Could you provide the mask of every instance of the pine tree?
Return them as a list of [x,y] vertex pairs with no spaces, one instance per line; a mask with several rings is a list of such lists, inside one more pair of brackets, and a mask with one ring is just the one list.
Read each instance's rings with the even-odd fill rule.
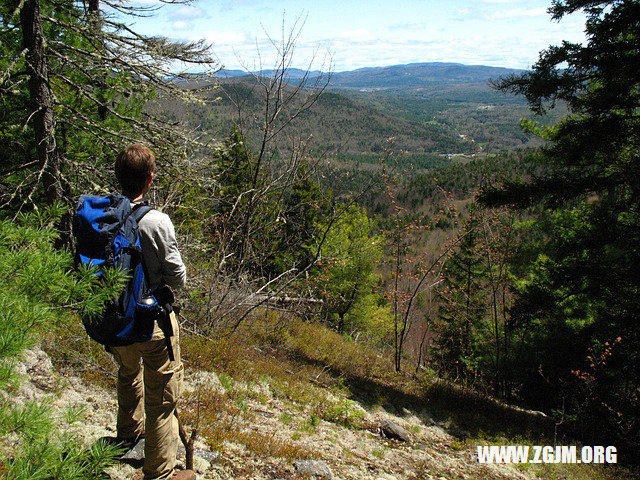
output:
[[[4,279],[0,284],[0,390],[2,394],[0,402],[0,437],[11,436],[10,451],[0,449],[0,479],[45,479],[54,478],[67,480],[104,478],[102,471],[113,462],[118,450],[99,442],[90,448],[64,430],[65,421],[55,418],[47,404],[33,400],[20,405],[13,402],[10,389],[21,380],[14,373],[14,367],[24,350],[36,343],[44,332],[80,321],[74,313],[95,314],[100,312],[106,300],[115,297],[121,289],[125,280],[120,272],[114,271],[107,275],[106,283],[97,284],[94,268],[75,272],[72,268],[72,256],[67,252],[56,250],[53,245],[58,235],[52,227],[64,211],[58,208],[51,208],[36,214],[19,217],[16,221],[0,218],[0,276]],[[3,448],[7,448],[7,442],[2,441]]]
[[272,277],[292,268],[299,270],[303,269],[314,261],[321,229],[320,225],[327,210],[320,185],[310,177],[306,164],[301,164],[289,188],[284,192],[278,212],[272,234],[273,240],[270,244],[270,253],[265,264],[267,275]]
[[[212,236],[225,246],[223,256],[228,269],[237,273],[244,271],[260,277],[273,278],[290,269],[301,270],[314,260],[320,221],[326,207],[319,184],[312,179],[305,163],[300,163],[290,174],[290,178],[275,178],[267,163],[259,164],[239,126],[234,126],[230,135],[216,151],[210,162],[216,183],[216,192],[213,199],[213,211],[216,218],[212,225]],[[258,201],[250,202],[252,195],[258,195]],[[251,226],[247,233],[243,228],[247,223]]]
[[438,291],[438,296],[441,302],[438,313],[437,332],[438,349],[436,355],[445,372],[463,379],[469,378],[477,368],[477,349],[475,345],[479,330],[486,313],[485,294],[482,282],[485,276],[483,260],[478,252],[479,244],[476,218],[472,216],[465,224],[465,233],[458,250],[449,257],[442,271],[442,283]]
[[529,332],[530,343],[521,370],[528,400],[543,408],[560,408],[565,399],[568,411],[579,413],[583,428],[602,441],[603,432],[609,432],[611,440],[635,446],[627,452],[637,451],[640,444],[640,397],[636,388],[640,381],[640,330],[637,323],[637,313],[640,309],[640,278],[637,267],[640,262],[640,92],[640,1],[555,0],[550,10],[555,20],[579,11],[586,13],[587,44],[564,43],[544,50],[532,71],[497,82],[498,89],[524,94],[534,110],[540,113],[560,100],[569,106],[570,116],[544,133],[550,142],[542,151],[548,167],[546,175],[486,191],[483,196],[484,203],[525,206],[540,202],[550,209],[538,218],[537,231],[546,237],[538,246],[538,255],[532,263],[528,281],[521,285],[519,298],[513,310],[514,320],[524,332]]

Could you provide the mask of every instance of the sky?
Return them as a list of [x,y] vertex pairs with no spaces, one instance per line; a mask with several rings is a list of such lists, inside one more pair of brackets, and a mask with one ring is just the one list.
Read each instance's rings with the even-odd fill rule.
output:
[[471,65],[484,65],[527,69],[536,62],[540,50],[563,41],[584,42],[584,18],[581,14],[568,16],[557,23],[546,11],[552,0],[248,0],[201,0],[181,5],[166,5],[157,0],[136,0],[140,5],[161,6],[150,18],[126,19],[138,32],[149,35],[160,35],[179,40],[205,40],[211,43],[214,55],[223,68],[255,70],[274,67],[277,56],[276,46],[293,31],[297,34],[291,66],[316,70],[346,71],[364,67],[382,66],[421,62],[456,62]]

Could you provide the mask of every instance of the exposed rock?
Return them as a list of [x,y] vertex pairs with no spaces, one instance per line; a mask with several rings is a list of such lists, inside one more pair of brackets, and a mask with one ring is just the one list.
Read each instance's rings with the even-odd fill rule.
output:
[[52,363],[48,355],[43,351],[39,347],[23,352],[21,361],[16,366],[16,374],[29,377],[29,382],[22,382],[15,397],[18,399],[18,402],[32,400],[38,397],[40,392],[50,392],[58,389],[57,380],[55,375],[53,375],[53,368]]
[[[134,447],[120,458],[124,461],[130,461],[140,462],[144,461],[144,454],[145,440],[143,437]],[[218,453],[203,449],[195,448],[194,451],[194,464],[197,459],[202,462],[206,462],[207,465],[219,458],[219,454]],[[185,456],[185,449],[183,445],[179,443],[177,452],[178,456]]]
[[[365,410],[357,402],[349,405],[350,410],[367,411],[368,420],[367,429],[354,429],[323,420],[311,426],[313,408],[299,408],[299,404],[269,394],[269,382],[261,382],[259,387],[235,382],[234,391],[240,394],[247,411],[232,420],[234,427],[254,438],[274,439],[267,456],[262,452],[257,454],[232,435],[223,441],[219,452],[211,452],[204,436],[195,441],[194,469],[201,480],[229,480],[235,478],[250,480],[288,480],[304,478],[354,480],[403,480],[417,477],[426,480],[494,478],[504,480],[532,480],[536,477],[528,472],[522,473],[507,465],[478,465],[474,449],[450,448],[453,435],[462,436],[466,434],[451,423],[435,421],[426,410],[413,411],[399,408],[397,417],[381,406]],[[117,400],[114,388],[106,389],[86,384],[72,372],[60,376],[43,350],[34,349],[15,367],[26,377],[20,390],[11,392],[10,401],[18,405],[33,397],[48,401],[61,429],[77,434],[89,445],[101,437],[115,435]],[[132,459],[127,463],[118,463],[105,470],[111,480],[129,480],[141,468],[144,456],[144,447],[142,443],[127,455]],[[217,374],[209,372],[189,372],[185,381],[186,390],[196,393],[201,388],[222,391]],[[301,449],[307,456],[318,460],[290,462],[277,451],[280,447]],[[411,449],[402,444],[393,447],[379,436],[402,439],[398,432],[403,432],[404,441],[411,441]],[[342,404],[346,399],[329,391],[323,401],[325,405]],[[82,412],[79,420],[68,426],[63,418],[70,409]],[[179,463],[184,466],[184,451],[179,443]],[[5,437],[5,451],[9,451],[12,437]],[[331,461],[331,468],[326,464],[323,460]],[[404,429],[410,425],[411,434]]]
[[305,473],[316,477],[323,478],[330,480],[333,480],[333,475],[327,463],[323,461],[317,460],[300,460],[293,463],[295,467],[297,472],[301,473]]
[[393,476],[394,475],[386,474],[386,473],[378,476],[375,480],[397,480],[397,477]]
[[198,455],[194,455],[194,471],[197,473],[202,474],[209,470],[211,466],[210,462]]
[[143,437],[132,449],[125,453],[121,458],[121,460],[129,463],[138,462],[143,462],[145,457],[144,456],[144,452],[145,440]]
[[[219,454],[206,449],[194,448],[194,462],[197,457],[205,461],[209,462],[213,462],[219,458]],[[178,455],[184,456],[186,452],[182,443],[178,444]]]
[[213,372],[205,371],[199,371],[195,372],[191,372],[188,378],[185,378],[184,383],[184,392],[197,391],[198,388],[205,387],[216,390],[224,390],[217,374]]
[[22,356],[22,360],[18,365],[16,369],[18,374],[24,375],[28,374],[32,380],[37,377],[41,377],[43,376],[50,377],[52,373],[53,369],[52,363],[48,355],[41,348],[34,348],[34,349],[23,352]]
[[384,420],[380,426],[380,431],[383,436],[390,439],[394,439],[406,442],[411,442],[411,436],[408,431],[394,422],[388,420]]
[[422,423],[428,426],[436,425],[436,421],[425,411],[418,413],[418,418],[420,419]]

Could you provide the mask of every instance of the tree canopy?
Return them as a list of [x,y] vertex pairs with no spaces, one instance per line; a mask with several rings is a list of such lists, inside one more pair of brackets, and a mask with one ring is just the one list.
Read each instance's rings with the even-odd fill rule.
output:
[[519,76],[512,76],[496,83],[497,88],[525,95],[534,111],[540,113],[560,102],[568,104],[570,116],[543,133],[548,141],[543,150],[546,172],[525,181],[507,183],[500,187],[485,189],[481,197],[486,205],[511,204],[519,206],[543,205],[535,227],[539,234],[528,280],[522,284],[513,311],[514,321],[533,333],[526,368],[531,372],[525,389],[531,400],[546,408],[561,408],[565,401],[568,411],[581,414],[579,422],[587,433],[603,435],[593,430],[593,419],[623,445],[639,445],[640,369],[638,312],[640,308],[640,248],[640,69],[640,1],[620,1],[555,0],[549,11],[555,20],[579,11],[586,13],[586,44],[565,43],[544,50],[532,71]]
[[[184,81],[207,77],[214,65],[205,43],[172,42],[162,37],[149,37],[138,34],[125,23],[128,16],[146,13],[145,7],[133,7],[119,0],[102,2],[95,0],[89,2],[34,0],[11,0],[0,5],[0,99],[2,103],[0,147],[6,153],[0,195],[0,205],[15,210],[34,203],[63,201],[67,203],[80,192],[99,191],[112,184],[110,163],[115,153],[126,143],[141,141],[151,145],[167,170],[179,163],[188,149],[196,148],[197,144],[189,132],[153,113],[145,105],[158,94],[184,100],[196,100],[198,89],[184,89]],[[194,65],[203,73],[195,75],[188,72]]]

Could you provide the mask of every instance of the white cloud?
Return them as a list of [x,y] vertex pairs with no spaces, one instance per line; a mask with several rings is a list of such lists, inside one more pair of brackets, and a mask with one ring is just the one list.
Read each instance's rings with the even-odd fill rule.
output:
[[[293,64],[298,67],[304,67],[315,54],[316,61],[312,69],[327,69],[321,65],[321,58],[327,50],[332,54],[336,72],[364,67],[417,62],[441,61],[521,68],[528,68],[537,58],[537,52],[549,45],[548,39],[538,37],[535,32],[526,37],[516,34],[509,35],[502,31],[484,32],[480,42],[478,36],[451,30],[443,34],[426,31],[420,34],[416,32],[405,32],[400,35],[388,35],[376,37],[366,30],[354,30],[329,38],[317,38],[301,37],[296,46],[296,55]],[[214,51],[222,63],[226,64],[228,68],[237,68],[238,62],[245,63],[248,69],[271,68],[276,56],[271,45],[263,38],[256,40],[249,35],[216,32],[208,35],[207,39],[214,42]],[[257,47],[260,51],[261,65],[257,65]]]
[[493,13],[485,16],[488,19],[503,19],[518,18],[531,17],[548,16],[546,7],[538,7],[536,8],[523,8],[503,10],[497,11]]
[[[583,15],[571,16],[559,23],[550,21],[544,6],[537,2],[520,0],[482,0],[468,3],[451,2],[434,17],[414,13],[389,17],[387,22],[380,18],[372,25],[364,13],[357,23],[332,21],[334,13],[324,17],[312,12],[296,44],[294,66],[304,68],[315,53],[318,60],[313,68],[320,68],[320,59],[327,50],[332,53],[336,71],[350,70],[361,67],[429,61],[443,61],[511,67],[527,67],[537,60],[539,51],[562,40],[583,41]],[[273,15],[262,14],[260,10],[266,8],[267,0],[202,0],[195,6],[175,6],[165,9],[161,25],[149,23],[148,31],[173,36],[186,37],[191,40],[203,38],[213,44],[213,53],[229,68],[237,68],[244,62],[249,69],[271,68],[277,56],[264,31],[277,33],[282,20],[280,12]],[[223,13],[226,6],[238,11],[232,15]],[[197,21],[203,16],[197,13],[209,14],[210,21]],[[148,5],[157,5],[159,0],[142,0]],[[276,34],[272,37],[277,41],[280,35]]]
[[178,30],[188,30],[192,28],[192,24],[193,23],[180,20],[172,22],[172,25],[173,29]]
[[213,31],[209,32],[205,32],[204,35],[205,40],[213,44],[214,46],[219,45],[237,45],[239,46],[248,43],[249,39],[247,34],[243,32],[235,31],[228,32],[222,31]]
[[346,41],[355,42],[369,42],[376,39],[369,31],[363,28],[359,29],[345,31],[341,32],[337,37],[338,39]]
[[425,23],[421,22],[403,22],[405,23],[400,23],[388,26],[388,30],[392,30],[409,31],[411,30],[416,31],[423,31],[426,27]]
[[207,13],[203,10],[199,8],[191,6],[185,5],[170,13],[168,17],[176,21],[183,21],[192,20],[200,18],[206,18],[208,17]]
[[253,8],[259,5],[264,2],[261,0],[226,0],[222,2],[221,7],[220,7],[222,11],[229,11],[238,9],[242,9]]

